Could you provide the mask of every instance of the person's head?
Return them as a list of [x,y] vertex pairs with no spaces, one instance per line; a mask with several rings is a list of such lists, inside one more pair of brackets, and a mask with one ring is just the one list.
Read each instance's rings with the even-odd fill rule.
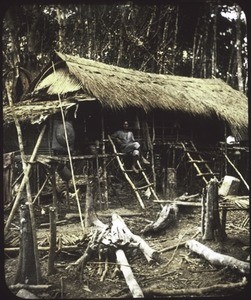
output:
[[123,124],[123,129],[127,130],[128,128],[128,121],[124,121]]

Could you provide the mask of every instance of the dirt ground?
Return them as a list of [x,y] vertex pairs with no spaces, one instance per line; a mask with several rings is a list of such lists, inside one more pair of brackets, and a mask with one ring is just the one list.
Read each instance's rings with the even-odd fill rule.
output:
[[[188,297],[193,296],[188,292],[193,288],[198,289],[224,284],[236,283],[241,281],[244,276],[237,271],[226,267],[213,266],[207,261],[183,246],[160,253],[160,260],[153,264],[149,264],[139,249],[131,248],[124,249],[135,277],[146,298],[163,297],[168,297],[174,290],[183,289],[181,296]],[[50,289],[43,291],[32,291],[37,297],[45,299],[60,299],[109,298],[132,297],[121,272],[113,277],[116,264],[113,254],[109,257],[108,270],[103,280],[98,274],[99,262],[98,256],[90,259],[82,273],[65,270],[69,263],[76,261],[85,250],[88,241],[82,239],[82,232],[81,225],[78,219],[71,219],[66,224],[57,226],[58,236],[70,236],[68,243],[72,240],[74,244],[80,244],[80,251],[62,251],[56,255],[56,273],[47,277],[48,252],[39,251],[43,283],[51,285]],[[201,207],[179,207],[178,218],[170,227],[155,234],[143,236],[141,230],[151,221],[155,221],[161,209],[159,204],[153,203],[151,199],[145,202],[147,208],[143,211],[133,196],[129,194],[123,200],[110,202],[108,210],[101,211],[97,208],[97,214],[102,222],[106,224],[111,224],[111,214],[115,212],[122,216],[126,224],[133,233],[141,236],[154,249],[161,252],[165,248],[181,243],[190,239],[200,228]],[[232,256],[245,262],[248,258],[250,249],[249,230],[249,223],[243,227],[241,225],[246,216],[247,212],[241,211],[228,211],[226,229],[227,237],[226,241],[220,243],[215,241],[202,241],[200,233],[196,236],[196,240],[220,253]],[[16,272],[18,257],[17,255],[5,255],[5,276],[7,286],[12,285]],[[216,289],[196,296],[210,296],[214,297],[223,296],[240,296],[242,289],[228,290]],[[37,233],[39,246],[46,246],[49,233],[49,229],[39,227]],[[138,213],[138,215],[123,217],[127,213]],[[70,210],[77,212],[76,206]],[[64,220],[64,213],[59,217]],[[105,265],[102,264],[102,271]]]

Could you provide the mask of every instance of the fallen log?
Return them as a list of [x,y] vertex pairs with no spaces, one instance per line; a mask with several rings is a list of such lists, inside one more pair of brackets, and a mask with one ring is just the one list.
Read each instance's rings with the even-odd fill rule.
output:
[[[56,251],[60,250],[61,251],[69,251],[80,250],[81,248],[80,246],[76,245],[67,245],[69,246],[64,245],[63,247],[62,245],[60,249],[56,248]],[[10,248],[4,248],[4,252],[10,254],[18,252],[16,253],[18,253],[20,249],[19,247],[12,247]],[[38,246],[38,251],[49,251],[50,247],[48,246]]]
[[165,228],[166,228],[177,219],[177,217],[178,209],[176,204],[166,204],[162,209],[158,218],[156,221],[151,223],[147,225],[146,226],[142,231],[143,234],[149,234],[147,233],[157,232]]
[[[158,287],[151,287],[144,289],[143,290],[144,295],[148,297],[161,296],[161,297],[170,296],[201,296],[209,294],[211,295],[214,294],[214,296],[217,292],[221,292],[220,296],[223,296],[222,293],[227,292],[227,293],[232,292],[237,289],[243,288],[247,285],[247,281],[246,277],[243,277],[242,281],[235,283],[218,284],[206,287],[197,288],[177,289],[172,290],[162,289]],[[128,296],[123,296],[123,298]]]
[[15,291],[15,290],[24,289],[38,291],[46,290],[52,287],[52,285],[44,285],[40,284],[36,285],[23,284],[17,283],[18,284],[10,285],[8,287],[9,289]]
[[139,236],[132,233],[128,227],[126,225],[123,220],[119,215],[114,213],[112,216],[112,224],[111,231],[112,239],[112,243],[121,245],[130,244],[131,246],[138,247],[142,252],[149,263],[151,263],[154,261],[158,260],[159,256],[159,253],[148,245],[146,241]]
[[195,240],[190,240],[186,242],[186,247],[187,247],[192,251],[200,255],[210,262],[211,264],[216,265],[223,266],[227,266],[233,269],[237,269],[240,272],[244,274],[248,274],[250,271],[250,263],[248,262],[241,261],[233,257],[227,255],[221,254],[216,252],[204,245]]
[[143,298],[144,296],[142,291],[136,280],[130,267],[124,252],[122,249],[118,249],[116,252],[116,257],[118,265],[119,264],[121,272],[123,273],[125,280],[130,290],[133,297],[134,298]]

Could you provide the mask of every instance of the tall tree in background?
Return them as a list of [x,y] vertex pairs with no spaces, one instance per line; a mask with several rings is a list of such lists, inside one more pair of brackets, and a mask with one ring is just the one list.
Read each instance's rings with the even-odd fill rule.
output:
[[237,6],[237,10],[236,29],[236,45],[237,69],[238,87],[239,91],[245,92],[244,91],[243,78],[242,71],[243,67],[242,56],[242,45],[241,41],[242,37],[241,32],[241,10],[240,6]]
[[[96,60],[110,64],[156,73],[209,78],[213,75],[221,78],[237,89],[244,89],[238,85],[247,81],[247,71],[242,65],[247,59],[247,52],[245,48],[246,25],[239,11],[239,18],[230,20],[221,14],[231,12],[233,7],[221,5],[214,1],[188,2],[179,2],[177,6],[174,2],[161,3],[157,5],[138,5],[132,1],[122,4],[117,3],[94,5],[88,4],[54,5],[22,5],[13,7],[7,12],[3,23],[4,27],[2,39],[3,61],[4,74],[8,74],[13,67],[19,65],[16,72],[22,69],[30,70],[33,79],[48,62],[55,50]],[[236,50],[235,43],[238,48],[238,54]],[[14,81],[18,78],[17,72]]]

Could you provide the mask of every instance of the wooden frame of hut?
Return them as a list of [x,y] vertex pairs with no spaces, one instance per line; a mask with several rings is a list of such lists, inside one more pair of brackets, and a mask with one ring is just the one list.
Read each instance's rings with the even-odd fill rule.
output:
[[[186,179],[186,191],[194,192],[188,188],[194,186],[194,182],[191,165],[184,158],[187,150],[182,147],[190,141],[214,163],[214,169],[218,171],[219,180],[227,172],[222,153],[240,151],[247,154],[248,126],[248,101],[245,95],[235,90],[219,79],[204,79],[148,73],[118,67],[78,57],[56,52],[54,58],[31,84],[29,89],[20,102],[16,103],[13,107],[5,106],[3,110],[4,130],[4,152],[18,151],[18,146],[13,116],[13,110],[23,129],[25,155],[31,155],[33,149],[42,124],[48,124],[45,133],[37,153],[35,161],[33,191],[37,195],[43,184],[40,166],[50,166],[54,163],[61,173],[61,177],[67,181],[72,177],[68,169],[64,170],[64,166],[69,162],[69,154],[66,150],[66,145],[63,141],[65,130],[69,139],[68,144],[72,159],[78,168],[74,174],[85,176],[86,167],[95,169],[97,175],[102,168],[102,178],[99,182],[99,187],[104,184],[104,196],[106,205],[108,201],[107,181],[111,174],[107,173],[107,166],[115,157],[107,136],[118,129],[123,119],[127,119],[137,139],[142,143],[143,150],[152,161],[152,174],[155,188],[167,198],[167,186],[170,179],[167,171],[175,170],[178,180]],[[234,135],[239,145],[229,146],[225,143],[227,135]],[[61,131],[57,132],[57,126],[61,126]],[[244,157],[244,166],[248,165]],[[248,174],[248,169],[243,172]]]

